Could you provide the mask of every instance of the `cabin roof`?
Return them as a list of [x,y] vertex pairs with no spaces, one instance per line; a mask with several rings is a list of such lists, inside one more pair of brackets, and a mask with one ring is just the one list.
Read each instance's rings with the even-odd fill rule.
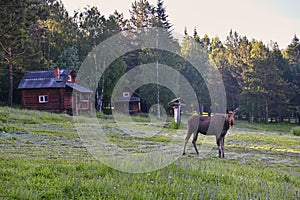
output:
[[138,97],[122,97],[117,101],[115,102],[140,102],[140,98]]
[[68,75],[72,73],[73,70],[69,69],[59,69],[59,78],[55,80],[55,74],[54,70],[40,71],[28,71],[23,77],[19,84],[18,89],[39,89],[44,88],[42,89],[51,88],[64,88],[67,86],[77,91],[84,93],[91,93],[91,91],[75,83],[68,83]]
[[65,69],[60,69],[60,74],[59,79],[55,79],[54,70],[42,71],[28,71],[23,77],[20,83],[19,84],[18,89],[29,89],[48,88],[64,88],[66,85],[67,80],[68,82],[68,76],[71,72],[73,70]]
[[92,93],[92,91],[88,90],[88,89],[81,86],[75,83],[66,83],[67,86],[73,89],[82,93]]

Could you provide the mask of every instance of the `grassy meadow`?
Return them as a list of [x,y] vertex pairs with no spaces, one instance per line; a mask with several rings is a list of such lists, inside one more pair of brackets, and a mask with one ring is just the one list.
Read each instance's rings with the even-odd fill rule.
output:
[[[129,173],[116,170],[105,165],[94,158],[84,146],[76,132],[73,117],[67,115],[7,108],[8,107],[0,107],[0,199],[154,199],[281,199],[300,199],[300,137],[291,133],[296,126],[291,124],[250,124],[246,122],[237,120],[234,128],[229,131],[225,143],[225,159],[218,159],[216,145],[206,157],[201,159],[195,154],[190,140],[186,155],[181,157],[166,167],[155,171],[142,173]],[[177,130],[166,127],[161,135],[147,138],[147,142],[163,144],[169,142],[170,133],[174,131],[181,135],[183,141],[176,141],[182,150],[186,129],[185,123]],[[112,141],[127,144],[125,140],[131,140],[127,137],[120,137],[116,125],[111,117],[101,116],[101,124],[106,127]],[[147,126],[150,120],[140,117],[135,117],[132,121],[141,122],[141,126]],[[86,120],[82,116],[82,124]],[[199,146],[202,139],[199,138]]]

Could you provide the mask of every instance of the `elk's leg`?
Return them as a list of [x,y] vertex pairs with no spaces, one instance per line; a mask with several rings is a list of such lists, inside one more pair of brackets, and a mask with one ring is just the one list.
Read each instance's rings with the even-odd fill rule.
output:
[[223,137],[225,136],[221,137],[221,144],[222,154],[222,158],[224,158],[224,145],[225,137]]
[[185,155],[185,152],[186,146],[190,137],[191,137],[192,133],[192,132],[188,130],[187,135],[185,139],[184,147],[182,155]]
[[192,142],[194,147],[197,154],[199,154],[196,144],[197,139],[198,137],[198,133],[196,133],[198,132],[194,133],[193,141]]
[[222,149],[222,137],[220,137],[216,139],[217,145],[218,146],[219,158],[221,158],[223,154]]

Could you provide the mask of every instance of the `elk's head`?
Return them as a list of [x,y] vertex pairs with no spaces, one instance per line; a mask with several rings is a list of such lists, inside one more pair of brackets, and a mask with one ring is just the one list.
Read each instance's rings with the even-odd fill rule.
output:
[[229,128],[233,128],[232,127],[234,123],[234,116],[238,110],[238,108],[237,108],[233,111],[229,111],[226,116],[226,121],[228,122]]

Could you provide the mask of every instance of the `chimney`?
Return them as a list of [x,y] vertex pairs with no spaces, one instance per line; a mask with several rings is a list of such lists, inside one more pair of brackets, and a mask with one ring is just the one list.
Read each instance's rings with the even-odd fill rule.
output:
[[60,71],[58,67],[57,66],[54,70],[54,74],[55,80],[58,80],[60,77]]

